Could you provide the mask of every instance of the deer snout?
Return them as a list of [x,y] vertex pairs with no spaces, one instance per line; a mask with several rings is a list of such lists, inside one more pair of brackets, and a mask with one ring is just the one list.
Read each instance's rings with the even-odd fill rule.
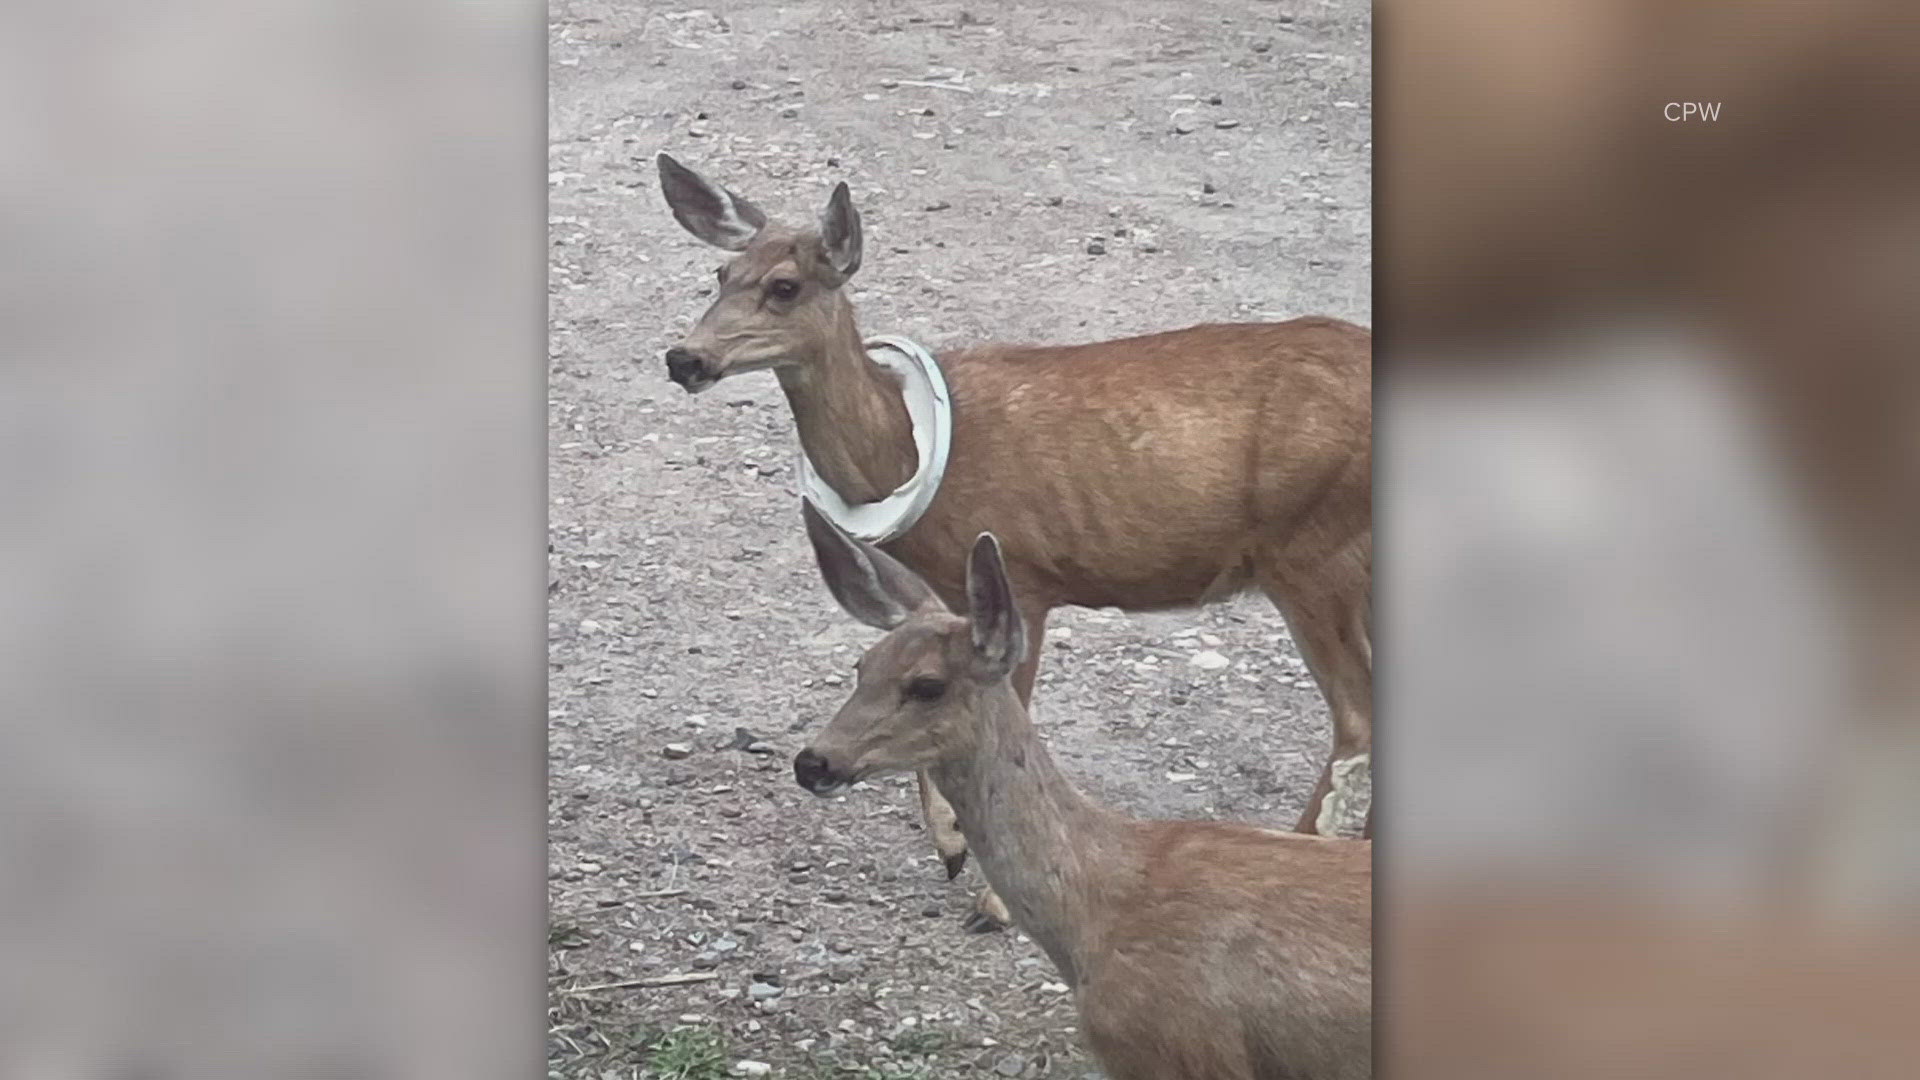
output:
[[831,795],[848,786],[849,781],[835,771],[825,757],[809,748],[799,751],[794,758],[794,776],[799,785],[817,795]]
[[706,363],[700,355],[682,346],[673,346],[666,351],[665,357],[669,378],[690,392],[697,392],[712,384],[715,380],[708,370]]

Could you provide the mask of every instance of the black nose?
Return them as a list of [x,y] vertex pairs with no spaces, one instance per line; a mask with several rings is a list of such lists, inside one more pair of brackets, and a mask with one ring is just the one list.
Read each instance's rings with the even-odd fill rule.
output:
[[670,379],[683,387],[702,373],[703,365],[696,354],[682,347],[676,346],[667,350],[665,358]]
[[803,749],[794,757],[794,776],[799,785],[811,791],[831,785],[830,770],[826,759],[810,749]]

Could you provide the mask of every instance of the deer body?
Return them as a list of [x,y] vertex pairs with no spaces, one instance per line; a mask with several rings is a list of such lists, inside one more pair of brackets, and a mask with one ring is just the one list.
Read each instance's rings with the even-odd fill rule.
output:
[[1074,991],[1087,1041],[1112,1080],[1303,1080],[1371,1076],[1370,843],[1281,833],[1234,823],[1140,821],[1099,806],[1059,773],[1007,677],[1026,647],[999,551],[988,534],[974,546],[967,573],[973,618],[953,617],[925,583],[880,551],[856,543],[810,512],[808,526],[829,584],[850,612],[893,631],[862,660],[856,694],[795,763],[796,779],[814,791],[830,795],[861,776],[926,767],[948,798],[988,879],[1022,928],[1043,948]]
[[[1150,611],[1209,602],[1257,586],[1280,608],[1330,707],[1335,748],[1297,827],[1318,832],[1337,788],[1336,765],[1368,762],[1371,744],[1370,562],[1371,360],[1369,332],[1336,319],[1303,318],[1276,324],[1212,325],[1094,344],[1050,347],[988,346],[938,357],[953,400],[953,439],[945,478],[924,516],[884,549],[920,574],[952,609],[965,609],[964,551],[981,530],[997,535],[1034,650],[1012,677],[1021,703],[1030,701],[1047,613],[1062,604]],[[913,475],[916,460],[910,421],[895,379],[867,357],[843,284],[860,265],[861,229],[844,184],[837,187],[818,231],[794,232],[769,223],[756,207],[661,155],[662,184],[677,218],[696,235],[739,254],[722,269],[720,294],[684,343],[667,352],[671,377],[695,393],[738,371],[774,369],[792,409],[800,442],[819,475],[850,503],[876,501]],[[957,872],[967,846],[936,783],[922,776],[923,806],[950,875]]]
[[[1050,348],[991,348],[943,357],[955,403],[954,451],[941,491],[916,528],[886,548],[952,598],[962,596],[963,551],[980,530],[1000,535],[1019,596],[1031,608],[1071,605],[1147,610],[1194,605],[1254,586],[1259,565],[1302,543],[1336,550],[1363,544],[1369,531],[1370,425],[1355,427],[1346,390],[1366,377],[1366,333],[1333,320],[1303,319],[1274,325],[1215,325],[1091,345]],[[1333,528],[1309,537],[1296,534],[1314,525]]]

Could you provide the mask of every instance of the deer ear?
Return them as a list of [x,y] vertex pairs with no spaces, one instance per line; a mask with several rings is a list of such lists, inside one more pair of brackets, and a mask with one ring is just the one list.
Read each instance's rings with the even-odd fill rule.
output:
[[835,186],[821,219],[820,232],[828,262],[843,280],[852,276],[861,264],[863,243],[861,221],[858,211],[853,207],[848,187],[843,181]]
[[967,577],[969,612],[975,654],[990,671],[1000,675],[1009,672],[1026,658],[1027,644],[1024,620],[1016,607],[997,538],[989,531],[979,535],[969,557]]
[[693,235],[711,245],[730,251],[743,250],[767,223],[765,214],[746,199],[721,186],[716,185],[663,152],[656,157],[663,193],[677,221]]
[[855,619],[887,631],[901,624],[917,609],[942,607],[936,596],[921,578],[889,555],[846,534],[816,509],[810,501],[803,500],[803,518],[822,576],[836,601]]

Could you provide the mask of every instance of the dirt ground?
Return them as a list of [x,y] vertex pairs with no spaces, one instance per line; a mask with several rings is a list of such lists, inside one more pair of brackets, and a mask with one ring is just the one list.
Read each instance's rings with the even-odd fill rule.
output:
[[[865,331],[907,334],[935,348],[988,339],[1077,342],[1211,322],[1328,313],[1370,324],[1370,78],[1368,5],[1360,0],[1154,3],[1084,0],[1025,5],[917,0],[676,5],[557,0],[550,10],[550,1077],[723,1076],[744,1059],[786,1077],[1098,1076],[1075,1042],[1073,1004],[1039,950],[1017,933],[963,934],[978,871],[949,884],[921,831],[911,786],[887,780],[823,802],[795,786],[789,758],[843,700],[857,652],[878,635],[841,615],[819,582],[796,513],[791,423],[772,375],[744,375],[694,399],[666,380],[661,354],[702,310],[718,255],[679,230],[658,195],[652,156],[663,148],[791,221],[812,220],[835,180],[846,179],[864,216],[867,256],[851,291]],[[1275,611],[1255,595],[1205,610],[1147,616],[1070,609],[1054,616],[1035,712],[1064,768],[1094,795],[1144,815],[1226,817],[1290,826],[1328,746],[1327,714]],[[1191,662],[1205,650],[1230,661],[1218,670]]]

